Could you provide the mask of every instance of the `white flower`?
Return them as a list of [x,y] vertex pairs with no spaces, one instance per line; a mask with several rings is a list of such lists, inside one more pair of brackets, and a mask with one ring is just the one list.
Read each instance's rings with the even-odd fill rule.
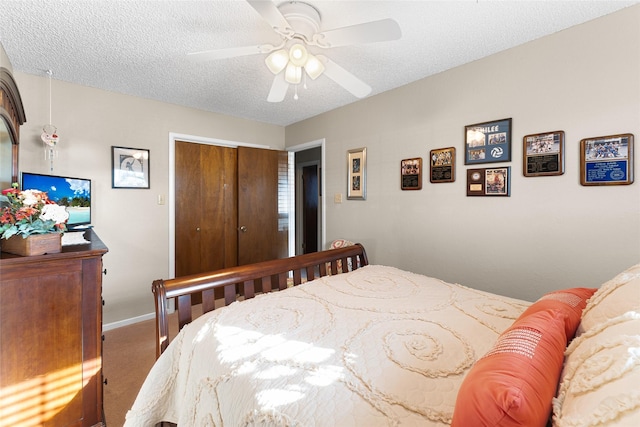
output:
[[41,197],[40,196],[41,192],[34,190],[23,190],[25,191],[22,191],[23,202],[22,200],[23,205],[28,206],[32,206],[36,204],[40,201]]
[[45,220],[53,220],[57,224],[64,223],[68,219],[69,215],[64,206],[60,206],[56,204],[45,204],[40,215],[40,219]]

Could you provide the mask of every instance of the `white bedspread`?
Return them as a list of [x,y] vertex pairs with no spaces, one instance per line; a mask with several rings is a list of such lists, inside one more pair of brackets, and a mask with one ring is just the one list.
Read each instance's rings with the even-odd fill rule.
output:
[[384,426],[390,425],[438,426],[450,423],[457,391],[469,367],[492,346],[496,339],[530,303],[483,292],[390,267],[371,265],[351,273],[322,278],[284,291],[270,293],[205,314],[183,329],[154,366],[127,416],[126,426],[151,426],[162,420],[189,426]]

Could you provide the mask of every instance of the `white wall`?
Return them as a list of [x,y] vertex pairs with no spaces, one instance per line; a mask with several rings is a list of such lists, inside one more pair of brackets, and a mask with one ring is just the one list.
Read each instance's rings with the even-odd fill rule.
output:
[[[555,34],[287,127],[286,146],[326,137],[327,239],[344,238],[364,243],[372,263],[390,265],[483,289],[533,301],[549,290],[577,286],[594,287],[640,260],[640,182],[625,186],[582,187],[579,178],[579,141],[584,138],[631,132],[640,145],[640,5],[622,11]],[[472,167],[512,166],[511,198],[466,197],[466,168],[463,155],[465,125],[513,117],[512,163],[476,165]],[[565,130],[566,167],[564,176],[525,178],[522,173],[522,138],[526,134]],[[457,149],[457,170],[455,183],[431,184],[426,174],[422,191],[400,191],[400,160],[420,156],[428,167],[429,150],[451,146]],[[367,200],[333,203],[333,194],[346,194],[346,150],[367,146]],[[640,156],[635,154],[636,181],[640,181]]]
[[[53,112],[52,121],[59,131],[58,157],[54,161],[54,174],[92,179],[92,221],[95,231],[109,248],[109,252],[104,258],[104,266],[108,271],[103,283],[104,311],[104,323],[107,324],[153,312],[151,284],[154,279],[168,278],[168,221],[168,205],[157,205],[158,195],[168,196],[168,174],[169,132],[265,145],[280,149],[284,148],[284,128],[109,92],[67,83],[53,79],[52,85]],[[43,125],[49,123],[49,77],[14,73],[24,105],[27,122],[21,127],[20,166],[21,171],[49,173],[49,162],[45,160],[43,146],[40,137]],[[111,145],[150,149],[150,189],[111,189],[111,149]]]

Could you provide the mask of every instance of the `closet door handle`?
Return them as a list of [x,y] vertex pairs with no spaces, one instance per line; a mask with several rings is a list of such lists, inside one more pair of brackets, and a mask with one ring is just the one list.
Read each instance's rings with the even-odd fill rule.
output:
[[239,227],[239,230],[244,233],[248,232],[247,231],[247,227],[246,226],[243,226]]

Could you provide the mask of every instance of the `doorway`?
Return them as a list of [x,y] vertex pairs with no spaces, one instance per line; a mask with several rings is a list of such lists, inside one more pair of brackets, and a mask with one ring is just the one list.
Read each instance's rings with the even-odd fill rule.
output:
[[[287,148],[295,154],[295,232],[290,247],[295,248],[295,255],[324,250],[326,238],[325,233],[326,226],[325,217],[326,207],[324,194],[325,180],[324,167],[324,139]],[[306,180],[303,176],[307,173]]]

